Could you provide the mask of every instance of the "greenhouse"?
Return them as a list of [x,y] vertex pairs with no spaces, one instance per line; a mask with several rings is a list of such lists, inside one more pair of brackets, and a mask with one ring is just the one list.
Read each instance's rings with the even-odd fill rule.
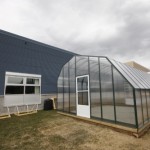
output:
[[68,62],[64,65],[60,73],[58,80],[58,100],[57,107],[58,111],[69,114],[86,118],[90,118],[92,120],[96,120],[109,123],[138,129],[143,127],[149,124],[150,116],[150,75],[144,72],[128,66],[128,65],[121,63],[103,56],[98,57],[92,56],[83,56],[75,56]]

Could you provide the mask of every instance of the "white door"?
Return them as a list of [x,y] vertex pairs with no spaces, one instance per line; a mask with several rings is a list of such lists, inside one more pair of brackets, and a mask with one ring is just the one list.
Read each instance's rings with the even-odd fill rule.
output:
[[77,116],[81,116],[83,117],[90,118],[90,102],[89,87],[89,75],[83,75],[85,76],[80,76],[76,77],[76,94],[77,110]]

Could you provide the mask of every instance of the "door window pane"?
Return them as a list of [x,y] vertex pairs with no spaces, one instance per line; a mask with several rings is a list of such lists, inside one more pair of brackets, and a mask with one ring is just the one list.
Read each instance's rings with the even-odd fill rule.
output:
[[88,78],[86,77],[82,77],[77,79],[78,91],[87,90],[88,90]]
[[88,92],[78,92],[78,104],[81,105],[88,105]]

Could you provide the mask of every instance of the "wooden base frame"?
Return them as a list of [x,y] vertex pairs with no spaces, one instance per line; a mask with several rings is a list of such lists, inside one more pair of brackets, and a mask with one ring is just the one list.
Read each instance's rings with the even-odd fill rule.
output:
[[9,109],[9,107],[7,107],[7,112],[8,113],[4,114],[1,115],[0,113],[0,119],[10,118],[11,117]]
[[19,111],[19,106],[15,106],[15,107],[17,111],[17,113],[13,113],[17,116],[20,116],[32,114],[37,113],[38,109],[38,104],[37,104],[33,105],[33,106],[31,110],[29,110],[29,105],[26,105],[26,111]]

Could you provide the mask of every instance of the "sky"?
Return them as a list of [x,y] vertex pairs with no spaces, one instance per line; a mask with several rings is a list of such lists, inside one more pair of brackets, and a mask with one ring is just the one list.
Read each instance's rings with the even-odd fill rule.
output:
[[106,56],[114,59],[118,61],[124,62],[132,60],[137,62],[149,68],[150,68],[150,0],[0,0],[0,29],[7,31],[54,46],[74,52],[83,55]]

